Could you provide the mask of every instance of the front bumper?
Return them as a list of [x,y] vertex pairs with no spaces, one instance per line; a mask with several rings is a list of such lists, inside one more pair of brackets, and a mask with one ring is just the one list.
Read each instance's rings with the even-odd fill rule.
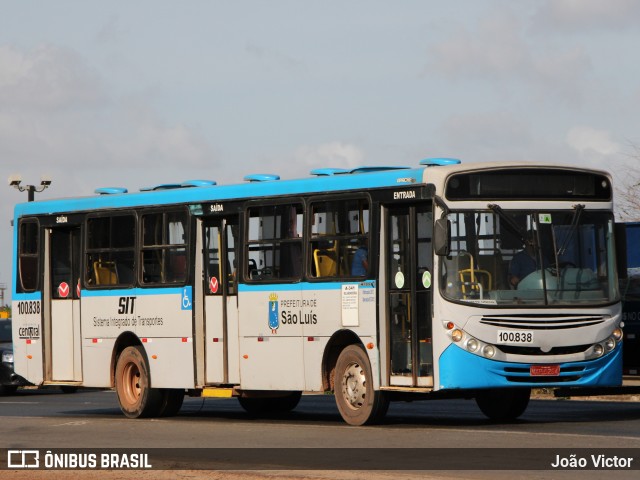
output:
[[[575,386],[620,386],[622,382],[622,347],[619,343],[614,350],[603,356],[593,360],[566,363],[560,362],[521,363],[507,362],[491,360],[465,351],[453,343],[443,353],[440,358],[439,379],[438,389],[467,389],[513,387],[549,388]],[[546,364],[559,364],[561,368],[558,376],[532,376],[529,369],[533,365],[544,365]]]

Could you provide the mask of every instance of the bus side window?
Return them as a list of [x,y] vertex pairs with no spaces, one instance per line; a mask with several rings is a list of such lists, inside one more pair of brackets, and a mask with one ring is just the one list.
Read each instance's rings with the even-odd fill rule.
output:
[[134,214],[121,214],[121,215],[93,217],[87,219],[87,241],[85,261],[85,280],[87,285],[97,287],[120,285],[133,285],[134,279],[135,236],[136,220]]
[[347,199],[342,199],[312,202],[311,207],[311,220],[312,224],[309,253],[310,258],[311,274],[317,278],[332,278],[336,279],[352,277],[364,277],[369,274],[368,255],[369,217],[369,207],[368,200],[363,198]]
[[301,204],[275,204],[249,208],[249,224],[246,249],[248,257],[246,272],[248,278],[255,281],[276,279],[289,280],[300,280],[303,268],[302,247],[302,240],[303,208]]
[[95,277],[95,285],[115,285],[119,283],[118,276],[115,263],[110,261],[100,262],[102,261],[96,261],[93,265]]
[[147,213],[142,216],[142,247],[141,251],[142,267],[142,283],[147,284],[161,284],[182,283],[186,281],[187,275],[187,232],[186,211],[181,210],[167,212]]

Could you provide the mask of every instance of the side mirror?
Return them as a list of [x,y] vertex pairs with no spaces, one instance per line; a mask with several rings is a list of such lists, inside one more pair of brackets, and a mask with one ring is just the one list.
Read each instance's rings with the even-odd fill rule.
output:
[[436,219],[434,233],[434,251],[437,256],[448,256],[450,252],[451,228],[451,223],[447,218]]

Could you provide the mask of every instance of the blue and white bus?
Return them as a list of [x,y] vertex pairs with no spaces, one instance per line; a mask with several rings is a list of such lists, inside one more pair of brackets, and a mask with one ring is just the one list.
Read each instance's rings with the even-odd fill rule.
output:
[[234,396],[252,413],[285,412],[296,407],[302,392],[334,393],[339,412],[349,425],[375,423],[385,415],[389,401],[452,397],[475,398],[481,410],[492,419],[512,419],[524,413],[533,387],[621,385],[621,311],[615,257],[611,178],[606,172],[553,165],[489,163],[462,164],[455,159],[427,159],[417,167],[372,167],[315,169],[307,179],[282,180],[276,175],[249,175],[238,185],[218,185],[212,181],[189,181],[128,192],[123,188],[99,188],[92,197],[41,201],[16,205],[14,222],[13,333],[16,372],[34,384],[115,388],[123,414],[130,417],[175,415],[186,396]]

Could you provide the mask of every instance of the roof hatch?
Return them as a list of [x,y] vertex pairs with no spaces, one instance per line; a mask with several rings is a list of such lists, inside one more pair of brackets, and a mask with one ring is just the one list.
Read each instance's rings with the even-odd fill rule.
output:
[[461,160],[452,158],[428,158],[420,161],[420,165],[427,166],[427,167],[434,166],[443,166],[461,164]]
[[280,176],[275,174],[249,174],[244,177],[245,182],[246,181],[253,182],[258,182],[275,181],[280,179]]
[[99,188],[95,189],[94,193],[101,195],[121,194],[128,193],[128,189],[123,187],[101,187],[103,188]]

